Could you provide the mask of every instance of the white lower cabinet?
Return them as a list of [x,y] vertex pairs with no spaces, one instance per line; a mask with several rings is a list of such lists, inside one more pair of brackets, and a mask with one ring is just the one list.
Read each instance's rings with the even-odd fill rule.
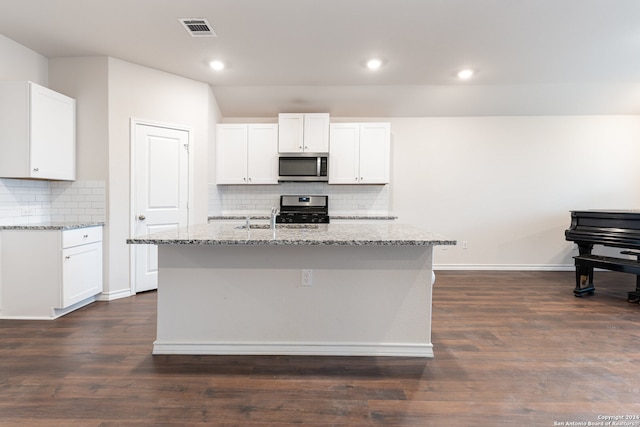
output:
[[94,301],[96,296],[102,292],[102,226],[65,230],[3,230],[0,234],[0,318],[43,319],[51,319],[59,317]]

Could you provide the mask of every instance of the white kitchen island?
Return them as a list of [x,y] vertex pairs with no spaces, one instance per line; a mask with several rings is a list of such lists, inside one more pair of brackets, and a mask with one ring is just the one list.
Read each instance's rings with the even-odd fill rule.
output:
[[201,225],[130,239],[129,244],[157,244],[159,257],[157,338],[153,350],[154,354],[317,355],[352,355],[434,357],[431,338],[432,254],[434,245],[453,245],[457,243],[414,227],[396,224],[331,224],[302,226],[278,225],[275,230],[239,228],[238,224],[221,222]]

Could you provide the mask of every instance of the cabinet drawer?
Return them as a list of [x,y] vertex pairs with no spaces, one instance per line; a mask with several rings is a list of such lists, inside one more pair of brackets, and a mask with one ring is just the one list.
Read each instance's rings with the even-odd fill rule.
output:
[[102,227],[88,227],[86,228],[82,228],[70,230],[64,230],[62,234],[62,238],[63,248],[66,248],[81,245],[102,241]]

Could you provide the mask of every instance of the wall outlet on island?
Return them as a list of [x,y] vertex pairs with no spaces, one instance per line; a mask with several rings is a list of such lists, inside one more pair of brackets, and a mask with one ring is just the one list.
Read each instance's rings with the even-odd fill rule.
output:
[[300,285],[304,287],[308,287],[312,286],[313,279],[312,270],[301,270],[301,281]]
[[30,216],[34,215],[34,213],[33,208],[27,208],[23,207],[21,210],[21,216]]

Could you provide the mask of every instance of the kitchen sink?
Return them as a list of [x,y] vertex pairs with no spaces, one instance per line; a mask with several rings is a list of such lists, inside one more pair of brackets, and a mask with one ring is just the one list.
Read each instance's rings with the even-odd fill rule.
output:
[[[317,229],[319,225],[315,224],[276,224],[276,229],[280,228],[289,229]],[[250,224],[250,229],[269,229],[272,227],[268,224]],[[248,227],[245,225],[241,225],[234,228],[238,229],[245,229]]]

